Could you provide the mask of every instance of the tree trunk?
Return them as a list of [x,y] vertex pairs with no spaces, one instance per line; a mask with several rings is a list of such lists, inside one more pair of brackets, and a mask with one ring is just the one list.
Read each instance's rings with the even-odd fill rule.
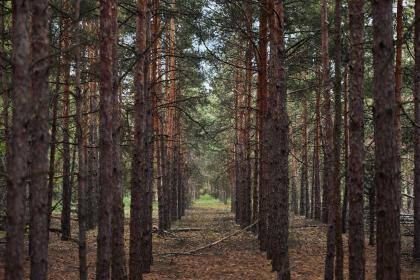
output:
[[260,249],[264,252],[267,248],[267,210],[268,212],[267,202],[268,198],[265,172],[266,164],[265,128],[266,118],[267,96],[267,57],[268,33],[267,4],[266,0],[260,0],[259,36],[258,49],[259,56],[257,57],[258,67],[258,74],[257,101],[260,124],[259,125],[260,130],[259,133],[259,149],[260,153],[259,162],[259,204],[258,235],[260,243]]
[[[420,129],[417,124],[420,124],[420,20],[415,20],[415,38],[414,42],[415,50],[415,65],[414,80],[415,84],[414,91],[415,117],[415,121],[416,125],[414,135],[415,139],[414,160],[414,206],[414,246],[413,257],[416,259],[420,259]],[[415,18],[418,19],[420,18],[420,0],[415,0]]]
[[350,72],[349,91],[349,140],[348,179],[349,211],[349,277],[351,280],[364,279],[365,275],[364,232],[364,198],[363,200],[364,188],[363,180],[364,174],[364,111],[363,104],[364,95],[363,91],[364,77],[364,51],[363,47],[364,37],[364,0],[351,0],[349,4],[350,44],[350,64],[349,68]]
[[[169,20],[169,28],[167,37],[168,61],[168,92],[167,101],[169,105],[167,115],[168,155],[169,180],[170,196],[170,214],[171,220],[175,220],[177,217],[177,196],[176,198],[177,193],[174,175],[175,143],[176,101],[176,72],[175,49],[175,28],[176,28],[174,15],[172,13]],[[176,8],[176,0],[170,0],[170,7],[173,12]]]
[[400,174],[397,134],[396,127],[393,125],[397,116],[398,106],[395,96],[395,82],[394,67],[393,26],[392,7],[393,1],[388,0],[373,1],[373,54],[374,76],[373,86],[374,104],[375,152],[375,182],[377,199],[376,200],[377,232],[377,279],[388,279],[399,280],[401,271],[400,264],[401,251],[400,244]]
[[[241,226],[246,227],[251,224],[252,212],[251,202],[252,200],[251,195],[252,191],[251,166],[251,141],[250,137],[251,131],[251,113],[252,91],[252,47],[252,43],[248,41],[245,57],[246,63],[245,61],[246,72],[244,94],[244,99],[245,111],[243,132],[244,134],[244,175],[244,184],[243,211]],[[247,18],[252,18],[252,13],[247,5],[246,10]],[[247,21],[246,24],[248,32],[253,29],[249,26],[251,23]]]
[[78,212],[79,234],[79,276],[81,280],[86,280],[88,276],[87,267],[87,256],[86,233],[86,162],[84,130],[85,126],[83,116],[83,97],[81,87],[81,54],[79,45],[80,43],[80,35],[81,30],[80,25],[80,0],[76,0],[74,9],[75,13],[74,18],[74,29],[75,47],[74,51],[75,55],[75,89],[76,111],[76,130],[77,142],[78,164]]
[[116,37],[114,25],[116,13],[113,10],[116,5],[116,0],[101,0],[100,21],[100,50],[99,69],[100,91],[100,138],[99,145],[100,159],[99,178],[100,192],[99,197],[97,250],[96,273],[96,279],[101,280],[110,279],[110,273],[112,250],[112,227],[111,223],[112,211],[113,195],[114,193],[113,166],[113,94],[118,94],[113,91],[114,76],[113,57],[113,51]]
[[30,39],[28,18],[29,18],[29,1],[17,0],[13,2],[13,22],[12,33],[13,55],[13,94],[12,103],[13,107],[12,116],[12,131],[10,141],[10,154],[9,161],[7,165],[9,178],[7,196],[7,239],[5,255],[5,263],[5,278],[8,280],[16,280],[23,279],[24,275],[23,267],[25,258],[24,251],[25,201],[25,192],[27,184],[28,166],[29,134],[28,127],[30,120],[30,95],[29,91],[30,79],[30,72],[28,60],[30,62]]
[[[88,144],[87,167],[87,195],[86,199],[87,209],[86,217],[87,229],[92,229],[97,225],[98,211],[98,194],[99,190],[98,183],[98,141],[98,113],[92,113],[98,110],[97,82],[94,79],[93,75],[91,75],[89,85],[89,112],[91,112],[88,117]],[[96,62],[96,50],[92,48],[88,48],[88,56],[90,68],[90,72],[94,71],[94,66]],[[96,31],[96,23],[92,29]]]
[[136,41],[136,50],[139,57],[137,61],[135,77],[135,109],[134,113],[135,119],[134,145],[132,167],[131,190],[130,240],[130,248],[129,275],[130,279],[142,279],[142,273],[150,271],[151,258],[150,254],[151,244],[151,197],[152,193],[150,175],[150,163],[147,162],[151,160],[151,119],[150,92],[148,89],[148,67],[149,62],[147,58],[147,41],[148,31],[147,0],[137,0],[137,7],[138,14],[137,18]]
[[[63,172],[62,187],[62,202],[61,225],[62,240],[69,240],[71,237],[71,203],[72,197],[71,170],[70,139],[70,132],[69,128],[70,116],[70,68],[71,56],[69,52],[71,42],[70,38],[71,22],[70,18],[63,18],[63,48],[65,51],[63,54],[63,86],[62,109],[62,115],[63,119],[62,128],[62,150],[63,148],[62,159],[63,164],[62,168]],[[70,9],[68,0],[66,0],[63,5],[67,11]]]
[[314,172],[313,180],[314,198],[314,219],[320,221],[321,219],[321,194],[320,171],[320,148],[321,126],[321,93],[322,85],[321,74],[321,70],[318,71],[319,77],[319,87],[316,93],[316,101],[315,108],[316,114],[314,140],[314,162],[313,166]]
[[32,3],[32,79],[31,87],[32,99],[31,104],[33,113],[30,125],[31,152],[30,189],[30,209],[31,213],[30,226],[30,234],[31,238],[30,247],[31,268],[30,275],[30,279],[46,279],[48,268],[48,237],[49,233],[48,224],[48,172],[49,126],[48,112],[49,102],[48,74],[49,68],[48,51],[49,47],[48,30],[49,15],[48,6],[48,1],[44,0],[40,0]]
[[51,126],[50,149],[49,161],[48,182],[48,228],[50,228],[52,211],[53,211],[52,207],[55,179],[54,180],[55,174],[56,162],[55,157],[56,159],[57,141],[57,125],[58,103],[60,88],[61,62],[62,32],[62,28],[61,19],[60,17],[59,28],[58,51],[56,63],[57,63],[55,85],[55,89],[52,95],[52,107]]
[[124,224],[125,220],[124,213],[122,175],[122,165],[121,142],[123,131],[121,113],[120,96],[119,89],[118,66],[117,59],[118,25],[117,18],[118,14],[117,5],[112,6],[112,23],[113,33],[116,37],[113,43],[112,49],[113,73],[112,112],[113,129],[112,133],[113,145],[113,188],[114,192],[113,194],[112,215],[111,219],[112,225],[112,249],[111,272],[111,279],[116,280],[122,280],[127,279],[126,266],[125,268],[124,229]]
[[270,241],[270,245],[273,249],[272,255],[273,263],[273,270],[277,272],[278,280],[290,280],[288,249],[288,155],[289,151],[288,146],[288,119],[286,102],[287,98],[285,63],[284,28],[284,13],[283,2],[280,0],[269,0],[270,10],[269,24],[270,28],[270,79],[267,115],[267,125],[270,132],[267,136],[267,160],[269,168],[267,172],[269,195],[271,201],[270,206],[269,221],[271,224]]
[[328,223],[329,209],[329,202],[331,197],[330,193],[334,184],[333,177],[333,126],[331,108],[330,85],[330,74],[328,40],[328,8],[327,0],[322,0],[321,15],[322,48],[322,85],[324,101],[323,108],[324,119],[323,134],[324,165],[323,184],[322,215],[322,220],[324,223]]
[[290,177],[291,191],[291,205],[293,213],[296,215],[300,214],[299,211],[298,199],[297,194],[297,186],[296,182],[297,178],[297,171],[296,164],[297,166],[294,148],[293,137],[293,128],[294,127],[290,126],[290,139],[291,159],[290,171],[291,179]]
[[302,163],[301,186],[301,191],[303,192],[303,196],[301,193],[301,199],[303,199],[303,210],[301,207],[301,215],[305,215],[309,219],[310,208],[309,201],[309,193],[308,170],[308,147],[307,124],[307,102],[306,97],[302,97],[304,98],[303,103],[303,109],[302,122],[303,120],[302,129]]
[[[396,56],[395,65],[395,98],[397,106],[396,111],[396,116],[395,120],[397,145],[397,156],[400,157],[401,141],[401,108],[400,110],[401,102],[401,96],[403,84],[402,85],[403,71],[402,67],[403,43],[403,0],[397,0],[396,30],[396,51],[395,58]],[[401,161],[399,157],[399,165]]]
[[349,94],[349,85],[348,70],[348,66],[346,66],[344,72],[344,91],[343,89],[344,95],[344,136],[343,140],[344,150],[344,171],[345,177],[344,188],[342,214],[342,232],[347,233],[348,210],[349,190],[349,170],[348,172],[349,166],[349,116],[348,118],[349,112],[348,106]]
[[325,279],[335,279],[339,280],[343,279],[343,245],[341,229],[341,192],[340,162],[341,142],[341,122],[342,118],[341,95],[341,7],[341,0],[335,0],[335,7],[334,57],[335,73],[334,91],[335,95],[335,115],[333,137],[332,157],[333,161],[332,174],[332,184],[329,189],[330,195],[328,220],[327,249],[325,275]]

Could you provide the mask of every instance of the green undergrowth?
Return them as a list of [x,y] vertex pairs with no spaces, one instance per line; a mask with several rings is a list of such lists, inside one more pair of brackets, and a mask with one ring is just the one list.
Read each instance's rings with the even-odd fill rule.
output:
[[201,196],[199,196],[201,197],[197,200],[193,202],[193,207],[198,208],[208,208],[221,209],[228,210],[230,205],[230,201],[229,200],[227,204],[225,204],[219,200],[218,200],[211,196],[207,194]]

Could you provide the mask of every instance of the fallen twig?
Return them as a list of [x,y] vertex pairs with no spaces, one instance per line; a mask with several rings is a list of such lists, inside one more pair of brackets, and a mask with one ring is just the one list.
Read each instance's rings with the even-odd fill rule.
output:
[[175,229],[170,229],[171,232],[182,232],[197,231],[201,231],[205,229],[202,228],[173,228]]
[[165,257],[170,256],[189,255],[193,255],[198,252],[205,249],[210,248],[234,236],[251,228],[257,224],[258,222],[258,220],[252,224],[244,228],[222,238],[214,242],[210,243],[189,251],[183,252],[178,252],[166,253],[158,254],[158,256],[163,256]]

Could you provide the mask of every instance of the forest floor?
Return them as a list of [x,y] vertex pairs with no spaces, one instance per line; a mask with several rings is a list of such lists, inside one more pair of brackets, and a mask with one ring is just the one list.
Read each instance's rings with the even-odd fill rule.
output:
[[[275,274],[271,272],[270,262],[266,260],[265,255],[259,251],[256,237],[250,231],[242,231],[234,222],[234,217],[230,212],[229,207],[205,195],[189,209],[184,217],[173,225],[173,230],[162,236],[154,234],[153,241],[154,264],[151,273],[145,275],[144,280],[171,279],[212,279],[253,280],[276,279]],[[326,236],[326,226],[319,223],[296,216],[291,218],[289,251],[292,279],[302,280],[323,279]],[[49,279],[78,279],[78,248],[75,241],[61,241],[58,235],[53,233],[51,237],[49,253]],[[420,278],[420,265],[412,263],[409,253],[409,240],[403,239],[403,248],[402,279],[412,280]],[[89,278],[94,279],[94,273],[96,254],[96,231],[90,231],[88,235],[88,252]],[[367,256],[366,279],[375,279],[375,247],[367,247],[366,258]],[[190,251],[222,239],[231,235],[232,236],[212,247],[200,250],[193,254],[184,254]],[[4,256],[0,264],[0,280],[4,275]],[[126,227],[126,243],[128,247],[128,227]],[[75,237],[78,229],[73,227]],[[344,245],[348,242],[345,234]],[[4,243],[0,249],[4,253]],[[183,231],[187,228],[194,229],[190,231]],[[347,267],[347,258],[345,258],[345,267]],[[29,262],[25,264],[28,271]]]

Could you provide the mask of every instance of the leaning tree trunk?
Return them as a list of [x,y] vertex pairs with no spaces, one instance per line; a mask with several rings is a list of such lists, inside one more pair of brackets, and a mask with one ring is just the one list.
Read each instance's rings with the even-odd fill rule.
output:
[[398,107],[395,96],[394,56],[393,35],[393,24],[392,7],[393,1],[389,0],[381,1],[373,1],[373,55],[374,77],[373,81],[375,144],[375,182],[377,199],[376,200],[377,234],[377,279],[386,279],[399,280],[401,271],[400,265],[401,261],[400,228],[400,173],[397,134],[396,128],[394,125]]
[[29,134],[28,127],[30,120],[30,94],[29,90],[30,80],[30,72],[28,60],[30,62],[30,38],[28,22],[29,15],[29,1],[17,0],[13,2],[13,25],[12,35],[13,55],[12,59],[13,63],[13,89],[12,103],[13,107],[12,116],[12,131],[10,141],[10,154],[9,161],[7,165],[9,178],[7,196],[7,238],[5,255],[8,257],[5,260],[5,278],[9,280],[18,280],[24,278],[24,272],[23,267],[25,259],[24,250],[25,203],[25,192],[27,184],[28,166]]
[[49,168],[48,161],[49,137],[49,99],[48,76],[49,65],[48,54],[49,45],[48,32],[49,13],[47,0],[40,0],[32,3],[32,78],[31,103],[33,115],[30,124],[31,153],[30,188],[30,235],[31,239],[30,244],[30,254],[31,264],[30,279],[46,279],[48,267],[48,237],[49,233],[48,222],[48,172]]
[[363,103],[364,95],[363,91],[364,75],[364,51],[363,47],[364,35],[364,0],[353,0],[349,2],[350,45],[350,63],[349,68],[350,72],[349,89],[349,150],[348,167],[349,223],[349,279],[353,280],[360,279],[364,279],[365,275],[364,232],[364,186],[363,182],[364,170],[364,112]]

